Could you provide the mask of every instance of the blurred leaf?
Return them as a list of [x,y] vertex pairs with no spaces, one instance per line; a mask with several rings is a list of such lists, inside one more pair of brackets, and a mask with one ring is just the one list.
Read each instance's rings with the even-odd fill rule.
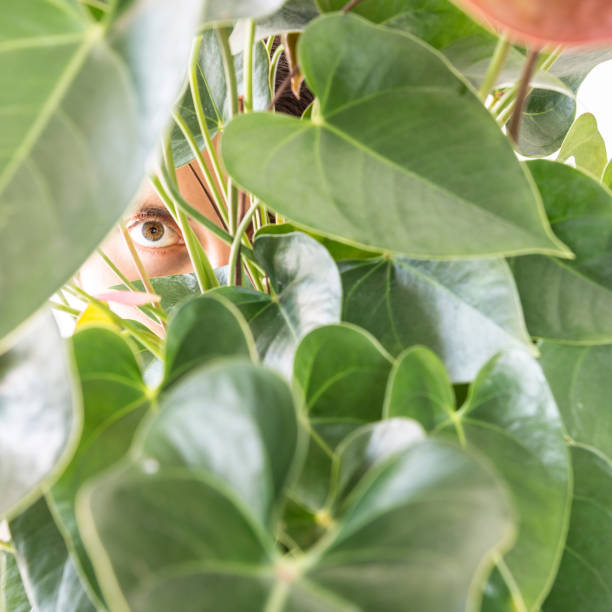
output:
[[243,18],[256,18],[271,14],[280,9],[285,0],[208,0],[204,4],[204,10],[203,19],[207,22],[225,22]]
[[574,475],[574,493],[568,537],[563,557],[552,591],[542,607],[543,612],[573,612],[577,610],[587,610],[591,612],[606,612],[612,608],[612,567],[610,563],[612,552],[612,465],[609,460],[583,446],[571,446],[571,452]]
[[612,235],[612,194],[589,176],[569,166],[553,162],[540,160],[527,163],[541,194],[552,226],[557,235],[575,252],[575,260],[563,260],[542,256],[519,257],[513,260],[512,267],[523,306],[528,329],[532,335],[547,339],[587,344],[612,342],[612,253],[610,239]]
[[247,323],[234,305],[220,296],[205,295],[192,298],[178,307],[168,325],[164,365],[165,369],[164,386],[168,386],[187,371],[198,365],[222,357],[242,356],[256,360],[257,356],[254,340]]
[[92,21],[79,3],[60,0],[55,2],[8,0],[3,4],[1,80],[3,95],[0,105],[2,143],[0,147],[0,259],[12,262],[0,272],[0,339],[33,312],[62,284],[71,277],[93,249],[110,230],[137,191],[145,170],[145,163],[161,133],[182,82],[191,36],[198,22],[202,0],[186,0],[179,11],[165,0],[131,3],[117,19],[105,25]]
[[[45,499],[40,499],[20,515],[11,520],[10,529],[20,571],[26,588],[32,600],[33,608],[38,611],[85,612],[95,612],[97,608],[92,603],[84,589],[70,554],[54,522]],[[9,612],[16,612],[11,607]]]
[[[535,252],[566,254],[565,248],[553,236],[547,224],[540,203],[507,142],[490,115],[466,85],[438,55],[408,34],[391,32],[350,15],[317,18],[302,34],[299,50],[300,65],[310,88],[320,98],[321,116],[309,121],[279,115],[252,113],[238,117],[227,126],[222,143],[224,161],[231,176],[282,215],[330,237],[342,236],[346,241],[421,256],[461,256]],[[366,78],[335,79],[337,74],[353,74],[356,65]],[[385,215],[376,213],[376,203],[384,204]]]
[[[198,60],[198,87],[211,138],[230,120],[231,102],[228,93],[223,64],[222,53],[216,30],[207,28],[202,34],[202,44],[200,48]],[[253,57],[253,110],[265,110],[270,103],[271,97],[268,78],[269,66],[268,56],[263,44],[255,43]],[[188,87],[175,111],[186,121],[198,144],[200,150],[206,149],[206,144],[200,130],[193,102],[191,89]],[[192,161],[194,156],[179,127],[174,124],[171,137],[174,162],[177,167]],[[239,52],[234,57],[234,65],[236,72],[238,95],[244,95],[243,58],[242,45]]]
[[608,161],[605,143],[598,129],[597,121],[594,115],[590,113],[585,113],[576,119],[566,136],[557,157],[557,161],[566,162],[573,156],[576,167],[587,172],[599,181]]
[[140,368],[132,348],[119,334],[109,329],[91,327],[75,334],[72,339],[77,368],[79,375],[84,406],[84,420],[81,438],[72,460],[48,494],[48,500],[74,556],[74,561],[84,577],[85,583],[93,598],[102,601],[102,596],[91,563],[85,550],[76,522],[75,510],[76,496],[85,482],[105,470],[124,456],[131,444],[135,430],[148,410],[150,393],[143,382]]
[[337,268],[326,250],[313,239],[299,232],[281,235],[263,235],[255,239],[254,253],[269,277],[273,296],[245,288],[223,287],[214,290],[211,295],[221,295],[237,307],[248,322],[255,339],[258,352],[264,363],[284,374],[287,378],[291,377],[294,353],[301,338],[314,328],[339,321],[341,304],[341,285]]
[[9,612],[34,612],[25,592],[23,583],[17,567],[14,555],[7,552],[0,552],[0,603],[5,611]]
[[41,489],[59,474],[74,452],[81,426],[80,405],[71,383],[73,364],[51,314],[45,311],[37,316],[22,329],[15,344],[0,356],[0,492],[0,517],[10,516],[36,499]]
[[495,259],[463,261],[434,261],[412,260],[400,257],[386,257],[361,261],[343,262],[340,267],[344,293],[343,320],[359,325],[374,335],[392,355],[398,355],[406,348],[419,344],[429,347],[443,360],[452,380],[456,382],[471,381],[484,363],[500,350],[520,347],[528,351],[533,349],[526,330],[515,285],[507,265],[503,260]]

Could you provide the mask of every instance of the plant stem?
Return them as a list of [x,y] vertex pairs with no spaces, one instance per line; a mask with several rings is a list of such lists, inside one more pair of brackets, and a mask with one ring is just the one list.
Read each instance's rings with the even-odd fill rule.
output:
[[233,58],[230,47],[229,39],[231,32],[231,28],[225,27],[218,27],[216,30],[221,49],[226,82],[227,86],[228,94],[230,101],[230,111],[229,116],[230,120],[238,114],[238,106],[237,83],[236,74],[234,66]]
[[234,237],[230,252],[229,267],[229,282],[231,286],[237,284],[237,270],[240,266],[240,254],[242,237],[246,231],[251,221],[253,216],[258,209],[260,204],[257,201],[245,214],[238,227]]
[[244,65],[243,69],[244,77],[244,112],[252,112],[253,108],[253,53],[255,34],[255,22],[253,19],[249,19],[247,23],[247,29],[245,38],[244,59]]
[[530,49],[521,77],[520,84],[515,103],[512,116],[508,130],[508,134],[510,138],[514,143],[518,142],[519,133],[521,120],[526,99],[528,94],[530,82],[534,72],[539,54],[539,49]]
[[51,300],[48,301],[52,308],[59,311],[68,313],[76,318],[80,316],[81,312],[78,310],[70,307],[64,304],[58,303]]
[[299,66],[300,65],[296,64],[283,80],[278,87],[275,93],[273,98],[268,106],[267,110],[273,110],[276,104],[281,99],[284,94],[285,90],[289,87],[293,78],[299,71]]
[[[178,113],[173,112],[172,117],[181,130],[191,149],[206,179],[208,185],[214,197],[213,206],[215,206],[221,215],[223,222],[227,228],[228,216],[226,200],[212,174],[198,146],[194,136],[185,120],[178,114]],[[210,146],[208,149],[210,158]]]
[[347,13],[357,6],[363,0],[352,0],[349,2],[343,7],[341,12],[346,14]]
[[486,74],[479,90],[479,96],[483,103],[495,85],[500,74],[504,66],[508,56],[510,48],[510,42],[506,35],[501,35],[496,46],[494,54],[490,63]]
[[119,223],[120,231],[127,248],[136,267],[140,279],[146,291],[151,294],[155,294],[155,292],[149,278],[145,268],[137,252],[136,248],[126,227],[123,219],[121,219]]
[[274,93],[275,85],[275,77],[277,66],[284,49],[283,45],[279,45],[274,52],[270,60],[269,71],[269,84],[270,92]]
[[200,130],[206,144],[206,148],[214,170],[217,181],[223,192],[226,188],[226,181],[211,137],[203,108],[197,79],[198,71],[198,63],[199,53],[204,36],[200,35],[195,40],[192,49],[192,54],[190,59],[189,82],[194,107]]

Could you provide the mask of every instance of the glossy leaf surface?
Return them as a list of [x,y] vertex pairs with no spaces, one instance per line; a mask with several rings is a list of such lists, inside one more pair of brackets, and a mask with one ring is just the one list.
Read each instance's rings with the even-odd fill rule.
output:
[[221,297],[198,296],[184,303],[177,309],[168,326],[166,344],[164,386],[169,385],[187,371],[198,365],[223,357],[242,356],[253,359],[258,359],[253,338],[248,325],[236,307],[230,302]]
[[597,121],[594,115],[590,113],[585,113],[576,119],[566,137],[558,154],[557,161],[565,162],[573,157],[576,167],[587,172],[597,180],[601,177],[608,161],[605,143],[598,129]]
[[[198,88],[207,125],[211,138],[229,121],[231,105],[224,73],[222,53],[217,33],[215,29],[206,29],[202,34],[202,42],[198,57],[197,74]],[[268,77],[269,61],[264,45],[256,42],[253,53],[253,110],[266,110],[271,98]],[[193,101],[191,89],[188,87],[176,109],[177,113],[185,120],[195,138],[200,150],[206,149],[206,144],[200,130]],[[172,142],[174,163],[178,167],[190,162],[195,157],[179,127],[175,125],[172,132]],[[244,73],[242,45],[240,51],[234,57],[238,94],[244,96]]]
[[273,296],[245,288],[225,287],[214,290],[213,295],[220,295],[233,303],[247,320],[255,338],[257,350],[264,363],[278,370],[290,378],[292,369],[294,353],[301,338],[317,326],[339,322],[342,290],[337,268],[326,250],[317,241],[302,233],[296,232],[283,235],[272,235],[264,234],[256,238],[254,246],[255,255],[270,279]]
[[83,542],[76,523],[75,508],[77,494],[86,481],[102,472],[122,458],[129,448],[135,431],[150,405],[149,400],[150,394],[143,381],[138,361],[132,348],[118,333],[109,329],[92,327],[76,333],[72,340],[83,400],[84,418],[82,435],[72,460],[48,494],[48,500],[74,555],[74,561],[79,567],[85,579],[85,586],[98,601],[102,596],[89,559],[84,549]]
[[36,309],[71,276],[112,227],[135,194],[145,170],[145,163],[165,124],[182,80],[183,68],[189,53],[190,37],[198,22],[202,0],[187,0],[179,12],[163,0],[132,4],[106,27],[90,20],[80,3],[64,0],[56,2],[8,0],[3,6],[1,79],[3,86],[0,156],[0,199],[3,211],[0,226],[0,258],[13,263],[0,272],[0,338],[9,332]]
[[520,347],[531,351],[531,344],[526,330],[514,281],[506,263],[501,260],[480,260],[449,262],[412,260],[399,257],[392,257],[342,263],[340,267],[344,291],[343,320],[363,327],[375,336],[391,354],[398,355],[406,348],[419,344],[429,347],[443,360],[452,380],[457,383],[472,380],[482,365],[497,352],[507,348]]
[[0,356],[0,492],[0,516],[12,515],[20,507],[35,499],[41,487],[55,477],[71,457],[81,426],[80,400],[72,387],[71,379],[73,365],[69,354],[50,313],[44,312],[32,320],[20,333],[16,343]]
[[57,528],[44,498],[40,498],[36,503],[10,522],[10,527],[19,567],[27,591],[32,600],[34,610],[53,612],[93,612],[97,609],[88,597],[73,562],[60,533]]
[[532,335],[542,338],[581,343],[604,343],[612,341],[612,277],[609,263],[612,257],[610,238],[612,231],[612,196],[609,191],[587,175],[569,166],[547,161],[534,161],[527,164],[541,192],[553,229],[577,256],[574,260],[561,260],[549,257],[535,256],[516,258],[512,266],[522,302],[528,329]]
[[[303,32],[299,49],[300,66],[312,91],[320,97],[320,114],[308,121],[284,116],[254,113],[236,118],[228,127],[221,146],[228,173],[282,215],[322,233],[369,246],[422,256],[460,256],[528,252],[566,253],[549,230],[539,200],[495,123],[466,85],[440,56],[409,35],[392,32],[350,15],[320,17]],[[335,79],[336,74],[350,74],[356,64],[363,74],[378,74],[376,79]],[[376,203],[384,208],[384,216],[374,213]],[[435,157],[427,155],[434,143]]]

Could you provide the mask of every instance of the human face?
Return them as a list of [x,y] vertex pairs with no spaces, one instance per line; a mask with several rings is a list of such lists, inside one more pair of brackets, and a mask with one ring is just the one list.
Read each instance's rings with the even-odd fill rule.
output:
[[[125,218],[125,224],[149,277],[164,276],[192,272],[193,268],[180,230],[151,186],[147,183],[142,188],[134,204]],[[219,224],[214,208],[200,183],[203,179],[200,169],[193,163],[177,169],[178,186],[184,199],[211,220]],[[94,295],[122,282],[97,252],[81,268],[79,278],[82,288],[87,292]],[[129,280],[139,279],[136,267],[119,229],[115,228],[101,246],[102,250]],[[227,264],[229,259],[229,247],[198,222],[189,221],[208,256],[212,266],[217,267]]]

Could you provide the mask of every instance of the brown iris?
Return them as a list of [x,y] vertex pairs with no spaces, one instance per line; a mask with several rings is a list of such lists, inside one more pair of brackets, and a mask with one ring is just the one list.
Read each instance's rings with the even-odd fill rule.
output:
[[164,236],[165,230],[164,225],[157,221],[150,221],[143,223],[141,231],[144,238],[150,241],[158,241]]

